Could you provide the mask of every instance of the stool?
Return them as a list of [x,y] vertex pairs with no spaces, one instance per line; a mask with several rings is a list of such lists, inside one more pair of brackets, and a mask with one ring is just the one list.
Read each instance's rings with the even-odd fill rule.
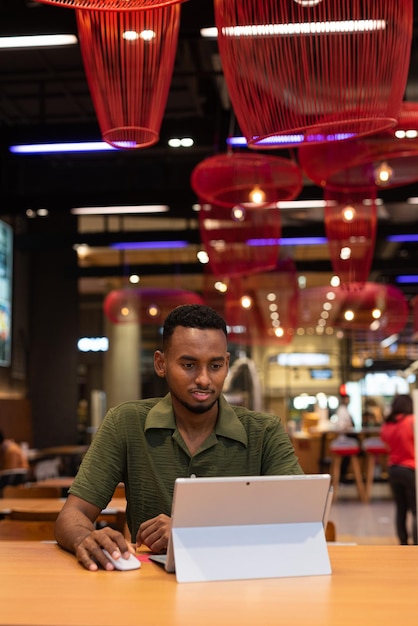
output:
[[363,481],[361,469],[358,455],[361,449],[359,443],[356,439],[340,435],[330,444],[331,458],[331,473],[334,497],[336,501],[340,479],[342,458],[346,456],[350,457],[352,467],[360,501],[366,502],[366,493]]
[[366,482],[365,493],[367,502],[370,500],[376,462],[377,457],[379,456],[388,454],[388,448],[380,437],[368,437],[363,441],[362,446],[363,451],[366,453]]

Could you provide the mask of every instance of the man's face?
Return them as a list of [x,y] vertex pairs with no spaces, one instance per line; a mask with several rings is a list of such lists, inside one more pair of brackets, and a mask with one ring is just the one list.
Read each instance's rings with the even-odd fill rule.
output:
[[160,376],[165,378],[172,396],[175,411],[188,411],[195,414],[203,414],[210,410],[216,404],[222,389],[228,371],[230,355],[227,351],[227,341],[225,335],[221,330],[189,328],[179,326],[175,330],[164,353],[157,351],[154,360],[156,372]]

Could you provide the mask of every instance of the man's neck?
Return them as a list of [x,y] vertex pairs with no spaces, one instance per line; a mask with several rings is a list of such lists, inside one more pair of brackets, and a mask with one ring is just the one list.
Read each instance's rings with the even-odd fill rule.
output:
[[218,407],[214,406],[206,415],[190,413],[187,415],[176,415],[176,420],[177,428],[186,444],[191,454],[193,455],[213,431],[216,424],[218,413]]

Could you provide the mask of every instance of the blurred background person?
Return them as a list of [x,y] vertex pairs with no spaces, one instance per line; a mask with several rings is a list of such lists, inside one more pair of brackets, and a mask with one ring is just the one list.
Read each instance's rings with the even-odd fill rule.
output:
[[0,493],[3,486],[11,484],[15,485],[25,482],[29,468],[28,460],[25,452],[21,446],[15,441],[12,439],[5,438],[4,434],[0,429]]
[[342,432],[351,431],[354,427],[354,421],[350,413],[348,406],[350,402],[350,397],[346,391],[344,385],[342,385],[340,391],[339,401],[339,405],[335,413],[332,417],[332,420],[335,425],[337,430]]
[[369,427],[380,426],[383,421],[383,411],[381,405],[373,398],[369,397],[365,399],[364,406],[364,410],[362,418],[362,427]]
[[388,470],[389,480],[395,501],[396,511],[396,529],[400,545],[408,545],[408,537],[407,520],[408,510],[412,515],[412,537],[414,546],[418,544],[416,508],[415,463],[414,430],[414,419],[412,398],[406,394],[400,394],[394,398],[391,409],[382,426],[380,435],[382,440],[386,442],[389,448]]
[[[339,392],[339,405],[335,413],[331,416],[331,420],[336,430],[342,434],[337,439],[343,440],[348,436],[358,440],[357,435],[352,432],[354,428],[355,424],[348,407],[350,403],[350,397],[347,392],[344,384],[341,384]],[[343,456],[341,464],[340,483],[346,483],[350,481],[347,475],[351,459],[351,456]],[[359,455],[361,454],[360,445],[359,446]]]

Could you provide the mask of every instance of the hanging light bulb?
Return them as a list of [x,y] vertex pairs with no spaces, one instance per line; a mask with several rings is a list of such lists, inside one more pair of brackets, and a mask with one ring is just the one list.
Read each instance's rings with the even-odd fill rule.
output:
[[237,205],[232,208],[231,213],[231,217],[234,221],[239,222],[243,222],[245,219],[246,215],[246,211],[244,207],[242,206]]
[[345,222],[351,222],[355,218],[356,212],[355,208],[354,207],[350,205],[346,205],[342,210],[342,217]]
[[251,203],[256,204],[260,204],[264,202],[265,202],[266,196],[265,192],[256,184],[253,189],[249,192],[249,199]]
[[384,185],[388,184],[393,174],[393,170],[386,162],[382,162],[375,170],[375,183],[378,185]]
[[240,300],[241,306],[245,309],[250,309],[252,306],[252,299],[250,296],[246,295],[243,295]]
[[340,258],[343,260],[348,260],[351,258],[351,254],[352,252],[350,247],[348,246],[344,246],[346,247],[342,247],[340,251]]
[[310,7],[318,5],[322,0],[294,0],[295,3],[300,5],[304,7]]
[[152,318],[153,318],[157,317],[160,313],[160,308],[155,304],[150,304],[147,310],[148,315]]

